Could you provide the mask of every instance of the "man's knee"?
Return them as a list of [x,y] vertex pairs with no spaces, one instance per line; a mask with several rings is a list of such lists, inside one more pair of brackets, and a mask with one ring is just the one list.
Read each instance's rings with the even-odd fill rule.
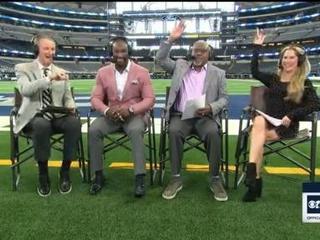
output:
[[50,133],[51,131],[51,125],[50,121],[47,120],[41,117],[36,117],[32,122],[32,132],[35,134],[41,134]]
[[69,117],[67,121],[68,129],[70,131],[74,133],[78,133],[81,132],[81,123],[79,119],[75,117]]
[[218,128],[211,128],[210,130],[209,128],[205,135],[206,137],[207,138],[215,140],[219,138],[220,137],[220,133]]
[[171,123],[170,123],[168,128],[168,132],[169,136],[173,136],[182,135],[182,132],[180,127],[179,126],[179,125]]
[[144,126],[141,124],[142,125],[138,124],[137,125],[133,125],[128,127],[127,132],[128,135],[131,136],[137,136],[141,135],[141,137],[144,133]]
[[102,138],[103,136],[102,130],[99,124],[98,125],[96,121],[93,121],[93,122],[90,127],[89,130],[89,134],[90,138],[94,137],[98,137]]

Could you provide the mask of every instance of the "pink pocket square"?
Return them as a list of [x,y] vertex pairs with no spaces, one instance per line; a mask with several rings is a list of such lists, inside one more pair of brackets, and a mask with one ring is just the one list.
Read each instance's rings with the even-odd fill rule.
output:
[[137,80],[132,80],[132,82],[131,83],[136,85],[140,82]]

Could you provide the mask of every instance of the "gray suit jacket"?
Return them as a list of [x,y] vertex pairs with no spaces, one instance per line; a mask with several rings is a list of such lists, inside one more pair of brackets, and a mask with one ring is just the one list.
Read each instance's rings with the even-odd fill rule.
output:
[[[62,106],[70,108],[75,108],[75,103],[72,96],[70,88],[69,81],[48,81],[42,77],[42,73],[40,69],[36,60],[32,61],[34,62],[17,64],[15,67],[15,71],[19,90],[22,96],[22,103],[19,109],[15,124],[14,125],[14,132],[17,133],[41,110],[42,106],[42,91],[50,87],[52,91],[52,105],[57,106]],[[54,65],[52,67],[52,74],[53,74],[59,71],[64,71],[64,70]]]
[[[206,104],[210,104],[212,111],[212,118],[216,120],[220,126],[221,121],[218,116],[218,113],[225,107],[227,107],[228,102],[228,98],[226,90],[226,86],[225,71],[218,68],[208,63],[207,71],[205,79],[205,83],[204,87],[203,94],[206,94]],[[173,105],[177,96],[179,90],[181,86],[183,78],[190,67],[192,63],[189,63],[185,60],[180,59],[176,61],[169,58],[169,54],[172,44],[166,42],[162,42],[159,50],[156,55],[156,60],[161,66],[165,70],[173,74],[171,86],[168,99],[166,115],[166,120],[169,120],[170,113],[170,109]]]

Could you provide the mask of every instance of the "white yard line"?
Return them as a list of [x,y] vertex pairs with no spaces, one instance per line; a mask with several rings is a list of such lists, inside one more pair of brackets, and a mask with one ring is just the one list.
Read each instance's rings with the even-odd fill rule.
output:
[[[237,135],[238,133],[239,124],[239,120],[235,119],[231,119],[228,121],[229,125],[229,135]],[[0,131],[10,131],[9,124],[9,117],[5,116],[0,116]],[[161,123],[160,118],[156,118],[155,121],[155,130],[156,134],[159,134],[160,132],[160,125]],[[307,122],[301,122],[300,125],[300,129],[302,129],[306,128],[311,129],[311,123]],[[87,133],[87,125],[86,123],[82,125],[82,131],[83,133]],[[317,136],[320,137],[320,128],[318,127],[317,132]],[[86,117],[82,117],[81,119],[86,121]],[[320,124],[320,119],[318,122],[318,126]]]

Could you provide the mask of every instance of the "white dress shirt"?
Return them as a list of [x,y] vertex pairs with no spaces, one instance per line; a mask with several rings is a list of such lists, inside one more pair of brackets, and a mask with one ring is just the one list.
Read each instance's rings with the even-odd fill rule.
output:
[[[40,70],[41,70],[42,78],[44,78],[48,81],[50,81],[49,77],[52,73],[52,64],[51,64],[47,67],[45,67],[37,60],[38,65]],[[46,78],[44,74],[44,69],[47,68],[48,70],[49,68],[48,73]]]
[[115,70],[115,74],[117,89],[117,95],[121,101],[123,97],[123,93],[126,82],[127,82],[128,74],[131,65],[131,61],[129,59],[127,66],[123,72],[121,74],[119,71]]

